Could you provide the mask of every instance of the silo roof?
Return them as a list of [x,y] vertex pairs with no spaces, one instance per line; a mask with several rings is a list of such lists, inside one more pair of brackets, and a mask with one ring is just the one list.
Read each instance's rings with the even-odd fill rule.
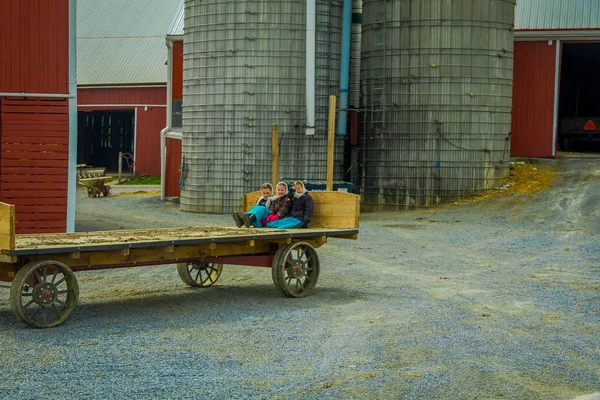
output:
[[167,68],[165,64],[167,57],[167,49],[165,43],[165,37],[175,25],[180,13],[183,9],[184,0],[77,0],[77,85],[99,85],[148,84],[165,83],[167,78]]
[[515,28],[518,30],[565,30],[588,29],[600,29],[600,0],[517,0],[515,14]]

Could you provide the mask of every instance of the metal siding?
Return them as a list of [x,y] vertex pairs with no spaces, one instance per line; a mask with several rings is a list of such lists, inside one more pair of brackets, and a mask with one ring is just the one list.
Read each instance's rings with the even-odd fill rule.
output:
[[180,193],[179,182],[180,178],[181,156],[181,140],[179,139],[166,138],[166,165],[165,188],[165,197],[179,197]]
[[172,83],[172,100],[181,100],[183,97],[183,41],[174,41],[173,44],[173,54]]
[[512,94],[514,0],[456,0],[443,2],[436,0],[407,0],[390,2],[383,0],[363,0],[361,78],[362,109],[366,109],[361,126],[361,191],[363,204],[379,208],[402,208],[434,205],[481,193],[485,190],[498,186],[508,167]]
[[183,35],[184,31],[184,3],[182,0],[181,7],[179,13],[176,17],[171,28],[168,33],[170,35]]
[[556,42],[549,46],[547,41],[537,41],[535,42],[515,42],[514,84],[513,91],[513,110],[511,148],[511,155],[523,157],[551,157],[553,145],[554,99],[556,47]]
[[524,30],[593,29],[600,29],[600,1],[596,0],[519,0],[516,5],[515,24],[517,30]]
[[166,108],[147,107],[147,111],[144,107],[137,107],[136,131],[135,160],[135,167],[136,173],[154,176],[161,176],[160,149],[160,133],[166,124]]
[[66,232],[69,127],[67,100],[39,99],[0,98],[0,201],[16,205],[16,223],[17,233],[45,233]]
[[[185,7],[183,117],[183,142],[182,153],[189,165],[189,171],[181,197],[181,209],[186,211],[223,212],[238,211],[243,193],[255,190],[271,178],[271,125],[277,122],[281,138],[279,171],[281,178],[324,181],[326,173],[328,96],[338,94],[341,41],[341,1],[317,0],[316,123],[316,135],[305,136],[305,80],[306,0],[292,0],[277,2],[270,0],[247,1],[243,0],[186,0]],[[343,173],[343,138],[336,138],[336,176],[341,177]]]
[[77,0],[77,41],[78,85],[166,83],[167,69],[165,65],[167,54],[164,37],[173,25],[182,7],[182,0],[102,0]]
[[0,52],[3,56],[0,60],[0,92],[50,93],[63,94],[68,93],[68,36],[69,0],[48,1],[38,0],[21,0],[19,1],[0,1]]

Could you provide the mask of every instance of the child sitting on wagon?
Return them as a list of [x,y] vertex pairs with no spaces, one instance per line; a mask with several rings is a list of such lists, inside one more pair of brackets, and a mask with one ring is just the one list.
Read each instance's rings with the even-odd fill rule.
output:
[[261,187],[262,196],[257,201],[255,205],[246,213],[240,213],[234,212],[232,216],[238,228],[244,225],[247,227],[253,226],[258,228],[262,226],[262,220],[266,219],[269,213],[269,208],[271,203],[272,189],[272,185],[269,183],[264,183]]

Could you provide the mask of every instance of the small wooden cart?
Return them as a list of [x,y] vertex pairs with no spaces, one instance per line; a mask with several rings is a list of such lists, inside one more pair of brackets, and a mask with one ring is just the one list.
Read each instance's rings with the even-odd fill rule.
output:
[[[36,328],[48,328],[62,324],[75,309],[79,295],[79,287],[74,271],[105,269],[167,264],[176,264],[179,275],[187,285],[203,288],[213,285],[219,278],[224,264],[272,267],[272,278],[275,286],[282,294],[292,297],[304,297],[314,289],[319,278],[320,264],[316,249],[326,243],[328,237],[357,239],[359,220],[359,195],[335,192],[317,192],[311,194],[316,202],[311,229],[282,230],[224,227],[209,227],[116,231],[61,234],[15,235],[15,206],[0,203],[0,281],[10,282],[10,301],[13,311],[24,323]],[[252,206],[260,194],[256,192],[245,196],[245,210]]]

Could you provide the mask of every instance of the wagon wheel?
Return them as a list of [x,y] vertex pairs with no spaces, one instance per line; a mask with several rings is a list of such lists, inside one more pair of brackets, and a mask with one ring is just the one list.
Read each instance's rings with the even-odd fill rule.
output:
[[176,265],[178,273],[183,282],[190,286],[197,287],[208,287],[217,282],[222,272],[223,264],[211,263],[180,263]]
[[94,192],[93,188],[89,187],[87,189],[88,197],[92,198],[93,196],[94,198]]
[[303,297],[308,295],[315,287],[319,278],[320,264],[316,250],[310,244],[302,242],[296,242],[280,248],[277,252],[273,261],[272,270],[272,276],[275,287],[283,294],[289,297]]
[[48,328],[57,326],[67,320],[76,307],[79,294],[78,282],[72,271],[64,264],[54,261],[29,262],[16,273],[11,285],[10,294],[11,307],[20,320],[32,327],[39,328]]
[[108,197],[110,193],[110,186],[104,186],[102,189],[102,193],[104,197]]

